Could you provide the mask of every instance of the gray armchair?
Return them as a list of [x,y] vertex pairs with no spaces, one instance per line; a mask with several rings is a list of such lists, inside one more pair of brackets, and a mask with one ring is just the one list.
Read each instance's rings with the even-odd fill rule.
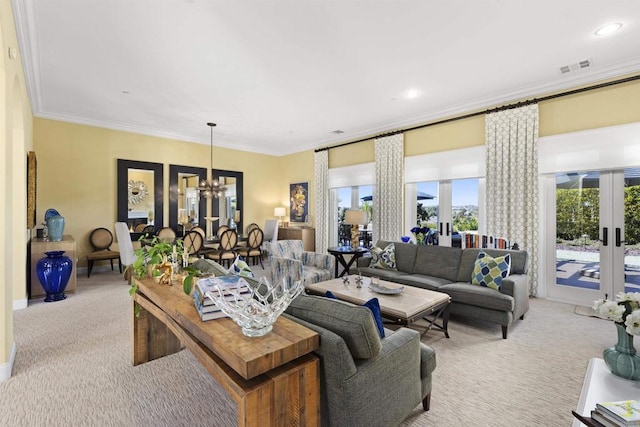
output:
[[302,280],[304,284],[316,283],[332,279],[335,271],[335,259],[332,255],[306,251],[303,248],[303,244],[301,240],[279,240],[272,243],[270,256],[272,283],[280,282],[283,278],[290,280]]
[[421,343],[419,333],[403,327],[395,331],[385,329],[385,338],[381,339],[369,309],[345,302],[317,296],[300,295],[289,305],[284,316],[320,333],[320,347],[315,353],[320,359],[321,425],[328,426],[372,427],[396,425],[403,421],[421,402],[424,410],[429,409],[432,384],[431,376],[436,366],[435,351]]

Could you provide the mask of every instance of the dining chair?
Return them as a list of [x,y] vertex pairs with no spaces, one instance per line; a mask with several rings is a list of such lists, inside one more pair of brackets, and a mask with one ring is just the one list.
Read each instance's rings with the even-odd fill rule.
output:
[[231,228],[227,225],[220,225],[218,229],[217,230],[216,235],[219,239],[220,238],[223,232],[230,229]]
[[260,261],[260,266],[264,269],[262,261],[262,250],[261,246],[263,241],[263,231],[259,228],[253,228],[248,234],[247,239],[247,243],[246,247],[241,247],[236,251],[238,255],[243,256],[247,263],[253,258],[253,265],[256,265],[258,260]]
[[201,234],[196,231],[188,231],[185,235],[183,239],[183,247],[187,254],[189,258],[189,263],[195,262],[199,258],[199,254],[203,246],[204,239]]
[[250,223],[247,227],[246,229],[247,235],[248,236],[251,231],[256,228],[260,228],[258,224],[254,223]]
[[141,224],[137,224],[134,228],[134,232],[143,232],[144,230],[147,225],[143,223],[139,223]]
[[278,237],[278,220],[274,219],[265,220],[265,225],[263,233],[263,242],[262,247],[263,255],[265,254],[269,255],[271,252],[271,246],[273,242],[277,241]]
[[205,230],[201,227],[199,226],[195,226],[189,231],[194,231],[200,233],[203,239],[204,239],[206,235],[206,234]]
[[172,243],[175,241],[176,237],[176,232],[172,229],[169,227],[165,227],[160,230],[159,231],[157,235],[160,241],[167,243]]
[[120,265],[125,266],[125,277],[130,285],[133,271],[131,267],[137,259],[137,256],[135,255],[130,233],[127,224],[123,222],[116,222],[115,227],[117,242],[119,247],[120,259]]
[[[89,241],[94,250],[87,255],[88,271],[88,278],[90,277],[95,261],[109,260],[111,264],[111,269],[113,272],[113,260],[115,259],[120,260],[120,253],[117,251],[111,250],[110,246],[113,244],[113,234],[108,229],[101,227],[102,228],[97,228],[92,231],[89,237]],[[119,270],[122,274],[122,266],[119,260]]]
[[238,239],[237,233],[232,229],[226,229],[220,236],[220,241],[218,249],[217,249],[205,254],[206,258],[212,259],[225,266],[229,267],[236,256],[235,250]]
[[144,233],[150,236],[155,234],[155,226],[153,225],[144,225],[146,226],[142,229],[142,233]]

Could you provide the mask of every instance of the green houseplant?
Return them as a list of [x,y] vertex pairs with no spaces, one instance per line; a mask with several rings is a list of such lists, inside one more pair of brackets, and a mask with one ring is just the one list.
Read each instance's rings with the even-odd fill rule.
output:
[[[184,253],[183,246],[183,241],[179,238],[174,244],[162,241],[155,235],[151,240],[142,244],[141,247],[134,251],[137,257],[136,261],[130,267],[135,278],[156,277],[163,274],[159,267],[166,264],[172,257],[175,254],[178,259],[175,260],[180,262]],[[181,268],[181,272],[186,275],[183,281],[183,290],[185,294],[190,295],[193,288],[193,279],[201,273],[197,268],[187,266]],[[136,284],[132,283],[129,293],[133,295],[137,292],[138,288]],[[139,312],[139,308],[136,304],[136,317]]]

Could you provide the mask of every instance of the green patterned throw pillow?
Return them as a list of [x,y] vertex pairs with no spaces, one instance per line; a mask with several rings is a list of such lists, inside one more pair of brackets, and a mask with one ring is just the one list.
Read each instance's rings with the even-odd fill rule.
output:
[[391,243],[383,249],[378,247],[373,247],[370,251],[372,259],[370,265],[374,268],[384,269],[389,270],[396,270],[395,247],[393,243]]
[[495,258],[481,251],[476,259],[472,275],[471,284],[487,287],[498,290],[502,284],[502,280],[508,276],[510,271],[510,254]]

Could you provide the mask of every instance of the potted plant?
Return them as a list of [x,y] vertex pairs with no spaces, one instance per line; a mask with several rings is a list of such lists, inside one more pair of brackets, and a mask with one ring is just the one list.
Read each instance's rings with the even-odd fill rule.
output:
[[[138,256],[136,260],[131,267],[133,276],[137,278],[152,277],[158,282],[170,284],[170,278],[173,266],[172,263],[174,257],[176,262],[181,262],[184,253],[183,246],[183,241],[179,239],[173,244],[160,240],[156,235],[150,241],[143,244],[133,252]],[[193,267],[186,266],[181,268],[181,271],[185,277],[183,281],[183,290],[185,294],[190,295],[193,288],[193,279],[200,274],[199,270]],[[137,285],[133,283],[130,290],[131,296],[137,292]]]

